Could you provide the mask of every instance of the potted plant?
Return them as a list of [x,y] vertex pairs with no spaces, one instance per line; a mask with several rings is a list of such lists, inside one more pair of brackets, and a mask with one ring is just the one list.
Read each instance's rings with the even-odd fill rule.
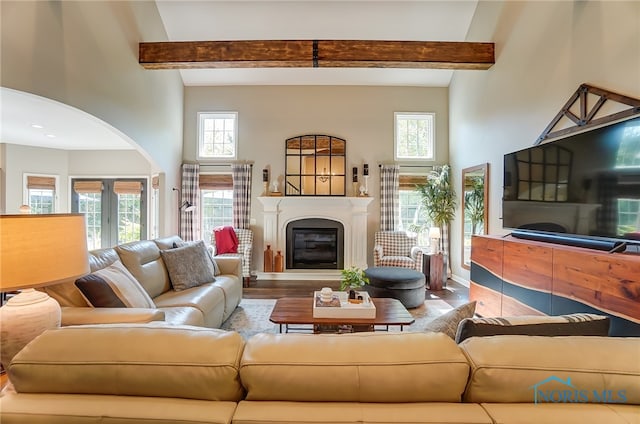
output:
[[350,268],[341,270],[341,280],[340,291],[359,290],[364,284],[369,284],[369,280],[366,276],[363,270],[354,266]]
[[450,169],[449,165],[445,165],[436,168],[428,174],[425,184],[418,184],[416,188],[420,194],[428,217],[433,224],[443,230],[453,219],[455,214],[456,200],[456,195],[450,181]]

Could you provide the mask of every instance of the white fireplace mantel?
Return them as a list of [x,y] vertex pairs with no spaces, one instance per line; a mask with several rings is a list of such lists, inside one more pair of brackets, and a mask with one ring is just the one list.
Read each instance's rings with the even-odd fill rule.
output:
[[[307,218],[321,218],[334,220],[340,222],[344,228],[344,267],[356,266],[363,269],[367,267],[367,226],[368,206],[373,201],[373,197],[339,197],[317,196],[270,196],[268,197],[257,197],[263,206],[264,217],[263,230],[264,249],[267,245],[271,245],[273,250],[280,250],[286,257],[286,227],[289,222]],[[290,270],[295,272],[298,279],[303,277],[299,270]],[[270,274],[268,278],[277,278]]]

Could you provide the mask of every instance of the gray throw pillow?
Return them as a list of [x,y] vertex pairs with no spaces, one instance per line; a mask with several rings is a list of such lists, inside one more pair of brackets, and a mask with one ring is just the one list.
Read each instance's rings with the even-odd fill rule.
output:
[[179,291],[215,281],[213,264],[207,252],[203,241],[199,241],[194,243],[190,243],[184,246],[166,250],[161,250],[161,255],[167,269],[174,290]]
[[460,306],[450,311],[431,321],[426,324],[424,330],[428,332],[440,332],[444,333],[455,340],[457,328],[461,321],[466,318],[471,318],[475,315],[476,301],[474,301]]
[[[217,276],[221,274],[221,272],[218,265],[211,252],[211,247],[207,247],[206,251],[212,263],[214,272],[214,276]],[[179,242],[174,242],[173,244],[173,248],[183,247],[192,244],[197,243],[195,242],[187,242],[181,241]]]

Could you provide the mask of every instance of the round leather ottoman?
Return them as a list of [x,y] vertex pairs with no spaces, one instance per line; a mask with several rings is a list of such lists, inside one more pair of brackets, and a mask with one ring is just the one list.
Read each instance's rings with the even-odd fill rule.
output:
[[423,273],[411,269],[398,267],[372,267],[365,270],[365,274],[369,279],[370,283],[364,287],[371,297],[381,297],[394,298],[398,300],[407,308],[414,308],[423,304],[425,300],[425,277]]

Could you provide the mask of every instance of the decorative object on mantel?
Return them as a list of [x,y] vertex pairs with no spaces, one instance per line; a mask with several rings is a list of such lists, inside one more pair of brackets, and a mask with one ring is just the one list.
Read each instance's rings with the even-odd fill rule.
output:
[[275,254],[274,263],[274,272],[283,272],[284,270],[284,258],[280,250],[278,250],[276,256]]
[[267,245],[267,248],[264,253],[264,272],[272,272],[273,268],[273,252],[271,249],[270,245]]
[[263,190],[263,194],[261,195],[265,196],[269,195],[269,170],[265,167],[262,171],[262,179],[264,188]]
[[278,196],[282,194],[281,193],[279,190],[279,185],[277,180],[275,180],[271,183],[272,187],[270,195]]
[[368,185],[369,173],[369,169],[368,164],[365,163],[363,166],[364,189],[364,193],[363,196],[368,196]]
[[[61,313],[60,305],[45,293],[33,289],[78,278],[89,272],[87,249],[85,215],[81,214],[22,214],[0,216],[0,255],[2,262],[0,269],[0,292],[22,291],[10,298],[4,306],[0,308],[0,359],[5,370],[14,355],[33,339],[47,329],[60,327]],[[38,266],[34,266],[34,258],[38,259]]]

